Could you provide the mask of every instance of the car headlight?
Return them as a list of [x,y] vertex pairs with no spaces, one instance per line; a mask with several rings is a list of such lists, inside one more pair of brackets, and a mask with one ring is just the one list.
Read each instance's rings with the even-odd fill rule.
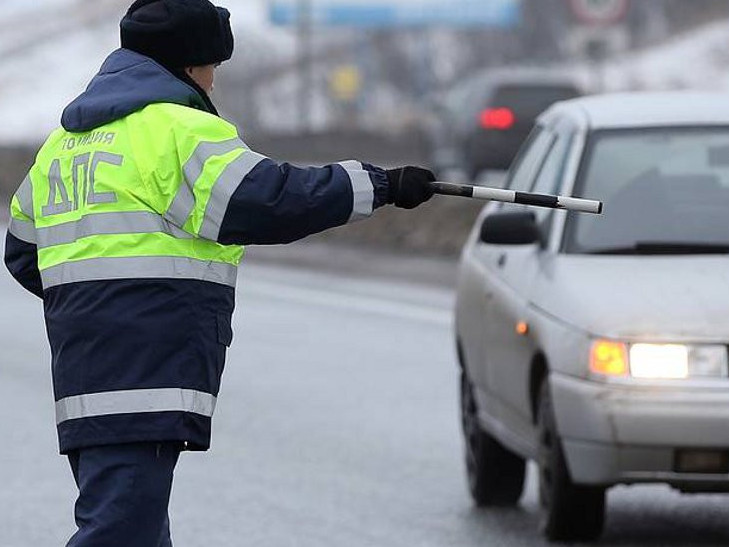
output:
[[630,372],[633,377],[651,379],[680,379],[689,377],[689,351],[687,346],[672,344],[659,345],[655,344],[634,344],[630,346],[629,357]]
[[629,344],[606,340],[597,340],[592,343],[590,355],[590,371],[603,376],[630,376],[643,379],[676,379],[718,377],[729,378],[729,358],[726,346],[718,345],[651,344],[643,343]]

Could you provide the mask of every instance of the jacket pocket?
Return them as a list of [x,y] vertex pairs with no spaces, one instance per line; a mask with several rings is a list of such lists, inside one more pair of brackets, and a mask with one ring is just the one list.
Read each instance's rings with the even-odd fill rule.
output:
[[233,332],[231,324],[231,316],[224,313],[217,313],[217,332],[218,342],[228,347],[232,344],[233,336]]

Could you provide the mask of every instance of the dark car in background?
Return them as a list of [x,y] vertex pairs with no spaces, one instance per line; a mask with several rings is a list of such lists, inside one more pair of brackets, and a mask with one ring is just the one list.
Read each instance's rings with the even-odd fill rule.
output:
[[500,69],[488,71],[458,85],[435,102],[426,131],[431,166],[442,176],[457,169],[471,180],[476,180],[483,171],[506,171],[533,127],[537,117],[554,103],[578,97],[583,94],[575,78],[552,71],[533,69]]

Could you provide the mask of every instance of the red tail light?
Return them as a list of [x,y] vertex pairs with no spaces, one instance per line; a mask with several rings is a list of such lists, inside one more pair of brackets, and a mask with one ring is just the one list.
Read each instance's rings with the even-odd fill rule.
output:
[[508,108],[491,108],[485,110],[480,113],[480,123],[483,128],[486,129],[507,130],[514,126],[516,119],[513,111]]

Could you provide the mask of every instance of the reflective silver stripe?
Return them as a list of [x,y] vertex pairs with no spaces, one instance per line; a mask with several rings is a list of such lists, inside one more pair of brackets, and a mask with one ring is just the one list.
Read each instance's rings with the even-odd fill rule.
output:
[[12,235],[19,239],[28,243],[34,244],[37,243],[35,226],[32,222],[24,221],[11,217],[8,230]]
[[165,233],[179,239],[191,239],[193,236],[178,228],[156,213],[148,212],[114,212],[112,213],[101,213],[85,216],[81,220],[38,229],[37,238],[39,248],[45,248],[57,245],[72,243],[82,238],[97,235],[131,234],[150,233]]
[[202,237],[213,241],[217,241],[222,223],[232,196],[243,180],[257,165],[268,158],[260,154],[250,151],[246,151],[228,165],[213,186],[199,234]]
[[350,223],[356,221],[366,218],[372,215],[374,206],[374,186],[368,172],[363,167],[361,163],[356,161],[347,161],[339,164],[347,171],[351,182],[354,199],[352,213],[349,220]]
[[115,166],[122,166],[124,161],[124,156],[96,150],[93,155],[88,176],[88,190],[86,200],[87,204],[93,204],[116,203],[118,199],[116,192],[106,192],[98,193],[95,191],[96,181],[96,174],[99,163],[103,163]]
[[69,420],[121,414],[164,412],[188,412],[212,418],[216,404],[216,397],[210,394],[198,391],[185,389],[168,388],[166,389],[155,389],[107,392],[69,397],[56,402],[56,419],[57,425]]
[[180,257],[156,256],[158,257],[129,257],[97,258],[65,263],[43,270],[41,276],[44,288],[70,283],[99,280],[164,278],[165,279],[195,279],[235,287],[237,275],[237,266],[230,264]]
[[218,142],[201,142],[196,148],[191,157],[183,167],[184,179],[165,216],[179,226],[183,226],[194,209],[195,201],[193,190],[195,184],[202,174],[206,162],[212,157],[226,154],[240,148],[245,148],[244,143],[238,138]]
[[32,182],[29,174],[21,184],[16,193],[21,210],[25,215],[31,219],[34,219],[33,204]]

